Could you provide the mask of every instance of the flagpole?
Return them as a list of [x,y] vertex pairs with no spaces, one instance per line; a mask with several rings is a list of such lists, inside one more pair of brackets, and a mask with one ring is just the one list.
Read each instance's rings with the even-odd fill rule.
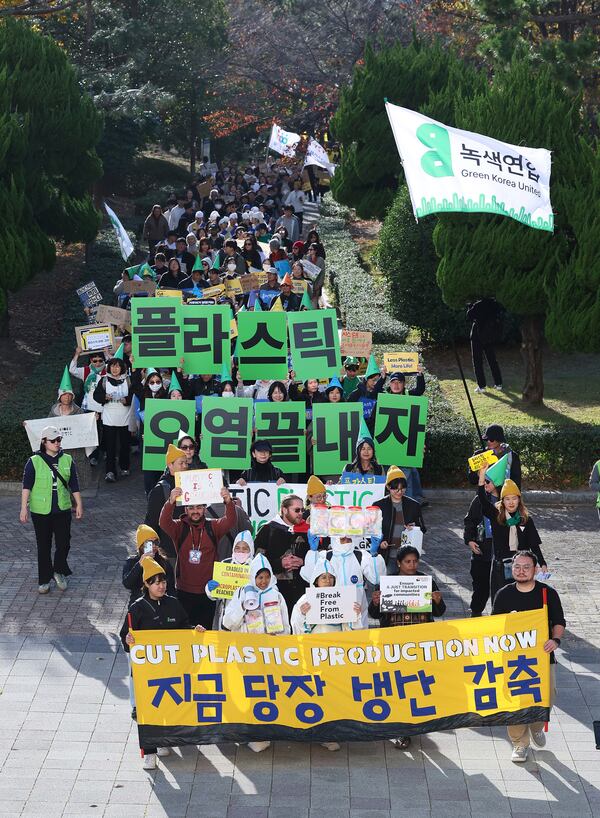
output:
[[466,395],[471,411],[476,429],[482,445],[485,445],[475,411],[469,391],[466,381],[461,361],[456,346],[455,339],[453,339],[453,348],[459,370]]

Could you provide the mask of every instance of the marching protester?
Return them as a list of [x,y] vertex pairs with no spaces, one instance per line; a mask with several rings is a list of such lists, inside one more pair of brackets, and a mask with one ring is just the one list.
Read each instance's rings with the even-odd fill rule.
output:
[[[483,442],[486,444],[486,449],[491,451],[499,460],[506,456],[506,469],[505,478],[509,478],[521,489],[522,478],[521,471],[521,463],[519,455],[514,451],[506,441],[503,427],[498,424],[491,424],[486,429],[482,437]],[[469,481],[476,486],[478,478],[476,472],[469,472]],[[485,450],[479,449],[476,454]]]
[[[20,522],[26,524],[30,513],[36,537],[38,572],[38,590],[40,594],[48,594],[53,578],[60,591],[65,591],[68,586],[67,578],[72,572],[67,563],[71,537],[72,504],[74,504],[74,516],[79,521],[83,515],[83,507],[76,468],[71,456],[61,449],[61,437],[56,427],[49,425],[42,430],[39,450],[30,457],[25,465],[22,484]],[[52,556],[53,539],[55,548]]]
[[118,353],[106,363],[106,373],[100,377],[94,390],[93,398],[96,403],[102,406],[103,435],[106,454],[106,467],[105,482],[114,483],[117,478],[117,452],[118,450],[119,476],[126,477],[130,472],[130,437],[129,428],[133,390],[127,371],[127,366],[122,357],[116,357]]
[[[254,540],[251,533],[246,530],[242,530],[236,535],[233,543],[231,556],[222,559],[222,563],[237,565],[245,565],[249,566],[255,554]],[[214,592],[218,588],[220,583],[213,578],[208,581],[206,588],[206,593],[209,599],[214,600],[216,604],[212,630],[223,630],[223,618],[227,607],[232,599],[224,599],[215,597]]]
[[386,477],[387,496],[373,504],[382,510],[382,525],[383,539],[379,546],[385,560],[387,573],[394,575],[397,571],[397,555],[403,544],[403,532],[419,528],[424,535],[426,529],[420,504],[406,495],[407,482],[404,472],[393,464],[388,470]]
[[251,446],[251,451],[252,463],[249,469],[244,470],[237,482],[241,486],[254,482],[265,483],[274,483],[280,485],[286,482],[285,477],[282,470],[272,464],[272,446],[269,440],[258,439],[254,441]]
[[136,530],[136,544],[137,550],[136,554],[128,557],[124,563],[122,579],[124,587],[130,591],[129,606],[139,598],[143,589],[143,566],[145,561],[151,559],[161,565],[167,579],[167,594],[175,596],[175,579],[173,569],[168,560],[167,556],[160,547],[160,540],[158,534],[152,528],[142,523]]
[[[490,580],[493,556],[492,528],[490,519],[484,515],[479,497],[477,494],[473,499],[464,520],[463,538],[471,553],[470,573],[472,580],[472,595],[470,605],[471,617],[478,617],[482,615],[490,595]],[[485,488],[488,501],[494,504],[499,500],[500,490],[493,482],[494,475],[489,468],[485,478]],[[502,484],[504,480],[503,474],[498,480]]]

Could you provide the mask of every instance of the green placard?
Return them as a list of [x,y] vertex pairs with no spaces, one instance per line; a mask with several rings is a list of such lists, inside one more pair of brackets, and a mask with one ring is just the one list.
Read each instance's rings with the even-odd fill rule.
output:
[[252,429],[253,403],[251,398],[233,398],[226,400],[220,397],[209,396],[204,398],[202,405],[201,459],[211,468],[221,468],[244,469],[250,466],[250,452]]
[[230,369],[230,333],[231,311],[228,305],[186,305],[181,308],[182,322],[182,354],[184,358],[183,371],[187,374],[221,374],[225,362]]
[[169,443],[175,443],[181,430],[195,437],[195,400],[176,400],[151,398],[146,400],[144,414],[143,455],[143,471],[164,471],[166,464],[165,458]]
[[286,314],[282,312],[255,312],[243,311],[238,314],[238,334],[239,374],[243,380],[269,379],[284,379],[288,376]]
[[284,402],[263,402],[255,404],[255,421],[256,439],[266,439],[271,442],[273,449],[272,457],[273,463],[285,472],[292,473],[304,472],[306,468],[306,439],[305,435],[306,421],[306,413],[304,405],[286,401]]
[[313,441],[314,473],[318,475],[332,475],[341,474],[345,466],[354,459],[356,443],[358,439],[363,412],[361,403],[347,403],[343,404],[313,404]]
[[132,336],[132,350],[134,357],[135,368],[160,367],[178,367],[182,353],[181,314],[182,305],[179,298],[166,297],[161,299],[151,298],[134,298],[131,302]]
[[421,468],[423,462],[428,405],[428,398],[423,396],[382,394],[378,396],[375,424],[375,433],[376,455],[379,463],[386,466],[393,465]]
[[340,351],[336,312],[333,308],[293,313],[287,313],[292,363],[297,378],[303,381],[309,378],[323,379],[338,375],[341,368]]

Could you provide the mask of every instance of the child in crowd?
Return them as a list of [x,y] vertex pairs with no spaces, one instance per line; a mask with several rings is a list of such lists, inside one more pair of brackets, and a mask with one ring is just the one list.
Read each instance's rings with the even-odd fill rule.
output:
[[[254,557],[255,550],[254,541],[252,535],[249,531],[244,530],[238,533],[234,541],[232,551],[232,556],[221,560],[225,563],[230,563],[238,565],[249,565]],[[216,600],[216,606],[213,624],[213,630],[221,630],[224,615],[227,607],[231,600],[228,600],[216,597],[213,592],[217,589],[219,585],[218,581],[211,579],[206,586],[206,594],[212,600]]]

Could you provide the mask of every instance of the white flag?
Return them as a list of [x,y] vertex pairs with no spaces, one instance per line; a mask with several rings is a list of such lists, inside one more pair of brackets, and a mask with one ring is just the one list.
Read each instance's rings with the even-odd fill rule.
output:
[[403,166],[416,218],[439,212],[480,212],[508,216],[533,228],[553,232],[554,220],[550,197],[551,154],[549,150],[516,146],[482,135],[449,127],[416,112],[386,102],[386,109]]
[[124,227],[115,213],[105,202],[104,205],[109,218],[112,223],[116,233],[123,259],[126,262],[134,251],[134,247]]
[[335,169],[335,165],[331,162],[325,149],[314,139],[310,138],[308,147],[304,163],[304,167],[311,165],[315,165],[328,171],[329,175],[333,176]]
[[298,134],[291,132],[287,132],[274,123],[272,127],[269,144],[269,149],[286,156],[291,157],[295,156],[296,148],[301,138]]

